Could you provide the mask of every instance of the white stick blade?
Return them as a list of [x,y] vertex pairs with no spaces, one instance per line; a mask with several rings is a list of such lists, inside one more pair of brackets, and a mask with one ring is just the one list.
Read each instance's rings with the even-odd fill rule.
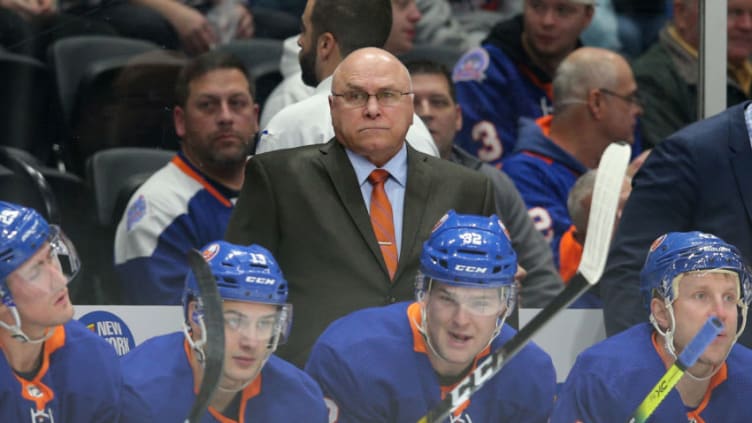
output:
[[581,261],[577,271],[582,274],[591,285],[596,283],[603,274],[610,244],[621,190],[629,161],[631,149],[628,144],[621,142],[610,143],[604,152],[599,164],[594,186],[586,238]]

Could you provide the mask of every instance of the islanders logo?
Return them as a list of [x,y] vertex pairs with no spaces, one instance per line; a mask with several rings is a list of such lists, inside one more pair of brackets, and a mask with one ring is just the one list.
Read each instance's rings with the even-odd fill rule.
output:
[[141,194],[133,203],[128,209],[126,213],[126,226],[128,232],[145,216],[147,207],[145,198]]
[[214,243],[203,250],[202,255],[205,260],[205,261],[210,262],[217,254],[220,250],[220,245],[216,243]]
[[118,316],[106,311],[93,311],[82,316],[79,320],[82,323],[90,330],[101,337],[113,346],[118,356],[124,355],[134,348],[135,344],[133,336],[127,325]]
[[478,47],[465,54],[458,62],[454,69],[452,77],[454,82],[469,81],[483,81],[486,77],[486,71],[490,63],[489,54],[484,48]]
[[664,234],[654,240],[649,249],[649,252],[653,252],[657,250],[657,249],[663,242],[666,238],[667,234]]

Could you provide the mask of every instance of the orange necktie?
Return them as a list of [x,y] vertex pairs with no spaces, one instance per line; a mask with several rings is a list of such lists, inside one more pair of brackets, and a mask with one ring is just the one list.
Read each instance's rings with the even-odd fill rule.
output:
[[383,169],[376,169],[369,174],[368,180],[373,186],[370,205],[370,217],[373,230],[379,245],[389,273],[390,279],[393,279],[397,268],[398,260],[392,208],[385,190],[384,185],[389,176],[389,172]]

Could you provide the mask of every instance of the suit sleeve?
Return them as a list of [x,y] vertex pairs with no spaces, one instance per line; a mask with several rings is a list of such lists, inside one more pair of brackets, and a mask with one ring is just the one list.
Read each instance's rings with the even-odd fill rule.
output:
[[509,231],[513,247],[517,254],[520,265],[527,271],[527,275],[522,282],[521,298],[523,307],[531,307],[542,308],[563,289],[563,284],[553,264],[553,258],[549,245],[540,233],[535,228],[528,214],[523,200],[510,178],[501,171],[490,166],[484,165],[481,170],[493,180],[496,204],[500,217]]
[[272,181],[259,155],[249,160],[246,166],[244,183],[236,205],[231,216],[225,236],[226,241],[241,245],[258,244],[268,249],[273,255],[277,254],[279,234],[279,226],[277,210],[278,206]]
[[633,180],[633,190],[625,206],[609,255],[605,272],[600,282],[602,299],[604,303],[604,315],[607,334],[611,336],[635,324],[646,320],[648,315],[643,305],[639,290],[639,274],[651,243],[661,234],[672,231],[684,231],[692,228],[694,210],[698,192],[695,159],[686,144],[691,140],[675,137],[661,143],[651,154]]

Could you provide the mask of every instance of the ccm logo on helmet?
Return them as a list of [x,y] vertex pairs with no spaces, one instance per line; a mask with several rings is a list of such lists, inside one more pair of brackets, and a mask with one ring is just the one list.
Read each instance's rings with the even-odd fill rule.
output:
[[474,273],[486,273],[488,268],[486,267],[482,267],[463,265],[459,264],[454,266],[456,271],[460,271]]
[[255,283],[265,285],[272,285],[275,283],[275,279],[253,276],[250,276],[246,277],[245,281],[249,283]]

